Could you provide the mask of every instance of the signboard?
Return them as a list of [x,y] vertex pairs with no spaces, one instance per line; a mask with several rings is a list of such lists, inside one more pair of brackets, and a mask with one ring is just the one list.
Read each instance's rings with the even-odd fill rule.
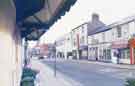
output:
[[120,40],[112,42],[112,48],[127,48],[128,46],[128,40]]

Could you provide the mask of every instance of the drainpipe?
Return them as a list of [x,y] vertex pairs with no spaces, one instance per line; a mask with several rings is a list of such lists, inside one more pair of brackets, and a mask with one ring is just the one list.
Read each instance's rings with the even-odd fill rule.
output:
[[56,41],[54,42],[53,51],[53,56],[55,57],[54,64],[54,77],[56,77],[57,64],[56,61],[57,57],[56,59]]
[[24,67],[27,66],[28,62],[27,51],[28,46],[28,42],[26,38],[25,37],[24,49]]
[[79,38],[79,34],[77,34],[77,59],[80,59],[80,53],[79,52],[80,44],[79,41],[80,43]]
[[130,64],[134,64],[134,49],[131,45],[130,48]]

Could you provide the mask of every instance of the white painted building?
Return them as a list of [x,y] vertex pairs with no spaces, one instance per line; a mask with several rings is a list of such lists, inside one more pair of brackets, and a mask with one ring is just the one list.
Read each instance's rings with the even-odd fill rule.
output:
[[57,58],[65,58],[63,57],[64,53],[63,50],[64,52],[64,38],[61,38],[57,40],[56,43],[56,52]]
[[71,33],[69,33],[65,35],[58,40],[56,42],[56,48],[57,56],[63,58],[68,59],[70,55],[71,57],[72,55],[72,40]]
[[64,50],[65,54],[65,58],[72,58],[72,37],[71,32],[69,33],[65,36],[65,42],[64,40],[65,47],[64,45],[65,48],[65,52]]
[[[88,37],[88,41],[89,45],[91,45],[93,47],[97,47],[97,51],[95,51],[97,56],[97,59],[103,61],[110,61],[110,60],[114,63],[126,63],[130,64],[131,60],[131,54],[130,46],[129,41],[134,36],[135,32],[135,16],[131,16],[131,17],[126,18],[120,21],[119,21],[107,26],[108,29],[99,31],[100,32],[96,32]],[[135,58],[135,55],[133,53],[132,55],[134,55],[132,58],[133,59]],[[89,54],[91,54],[90,49],[89,47]],[[96,58],[94,57],[93,57],[94,59]],[[94,51],[94,48],[93,49]]]
[[88,23],[84,23],[75,28],[71,31],[72,35],[72,45],[73,49],[72,50],[73,54],[73,58],[78,59],[87,59],[87,46],[88,48],[87,43],[87,36],[88,38],[87,34],[87,30],[88,28],[87,27]]
[[[105,57],[106,58],[110,58],[111,57],[107,55],[109,55],[108,53],[110,52],[109,48],[110,50],[110,44],[108,42],[110,41],[106,40],[106,36],[104,35],[108,34],[108,38],[109,37],[109,33],[104,33],[104,31],[107,31],[108,29],[106,25],[101,21],[100,20],[99,15],[94,13],[92,16],[92,20],[93,21],[89,22],[88,27],[88,60],[99,60],[106,61]],[[100,33],[101,32],[103,33]]]
[[92,35],[88,37],[88,39],[89,43],[88,41],[89,47],[88,49],[89,53],[89,57],[88,55],[89,60],[94,60],[107,61],[111,61],[111,45],[110,41],[111,37],[110,39],[111,35],[110,37],[110,32],[108,31],[104,32],[98,33]]
[[[135,33],[135,16],[130,16],[132,17],[128,17],[122,20],[117,22],[110,26],[111,28],[112,26],[111,30],[112,34],[112,62],[115,63],[116,63],[116,62],[115,58],[116,60],[118,56],[116,56],[114,55],[115,51],[118,51],[120,55],[118,61],[119,59],[119,63],[125,63],[130,64],[132,58],[131,57],[131,53],[129,41],[132,37],[133,39],[133,37]],[[132,57],[135,58],[135,55]]]

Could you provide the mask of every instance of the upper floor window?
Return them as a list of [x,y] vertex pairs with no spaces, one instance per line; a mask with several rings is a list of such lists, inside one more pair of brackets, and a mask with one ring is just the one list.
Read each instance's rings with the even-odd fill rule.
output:
[[70,39],[71,38],[67,38],[68,42]]
[[102,36],[102,40],[104,43],[105,39],[105,33],[103,31]]
[[83,25],[82,26],[82,33],[84,33],[84,29],[85,29]]
[[73,45],[76,46],[76,40],[74,39],[73,41]]
[[122,26],[122,30],[123,34],[122,32],[123,37],[127,37],[126,38],[128,37],[130,32],[129,31],[129,23],[125,24]]
[[114,32],[115,34],[114,29],[110,30],[112,31],[112,36],[114,36]]
[[82,36],[81,43],[84,43],[85,39],[84,36]]
[[121,37],[122,35],[122,31],[121,26],[117,26],[117,37]]

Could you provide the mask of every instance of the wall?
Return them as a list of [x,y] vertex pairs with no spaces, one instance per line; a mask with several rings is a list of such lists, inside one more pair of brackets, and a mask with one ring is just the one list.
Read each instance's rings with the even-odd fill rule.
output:
[[77,33],[78,35],[80,31],[78,30],[80,29],[74,29],[72,32],[72,40],[73,50],[77,50],[77,44],[78,46],[77,39]]
[[129,24],[129,29],[130,27],[129,32],[129,33],[133,35],[134,34],[135,36],[135,21],[130,23]]
[[[86,24],[82,25],[82,26],[80,30],[81,31],[80,34],[80,40],[84,41],[83,42],[79,44],[82,45],[87,45],[88,41],[87,38],[88,40],[88,33],[87,35],[88,31],[87,33],[88,29],[87,24]],[[83,38],[84,36],[84,40]]]
[[71,39],[72,41],[71,33],[67,33],[69,34],[66,34],[64,42],[64,47],[63,45],[64,49],[64,52],[66,59],[68,55],[67,56],[68,52],[72,52],[72,43]]
[[0,3],[0,86],[19,86],[20,82],[22,67],[22,60],[21,55],[22,57],[21,52],[22,52],[21,39],[19,33],[20,32],[16,30],[15,23],[15,18],[16,14],[15,9],[12,2],[9,0],[1,0]]

